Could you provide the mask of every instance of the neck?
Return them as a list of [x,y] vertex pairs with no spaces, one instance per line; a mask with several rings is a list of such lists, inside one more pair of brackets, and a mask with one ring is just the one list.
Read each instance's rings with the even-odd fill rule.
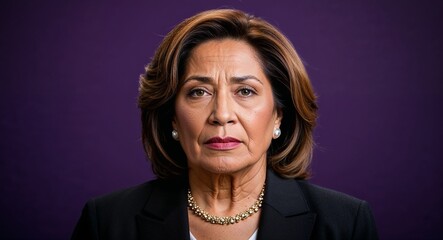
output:
[[266,176],[266,163],[264,162],[240,172],[225,174],[227,173],[219,174],[209,173],[205,171],[200,171],[192,169],[189,170],[189,182],[193,197],[199,206],[212,214],[224,216],[231,215],[251,206],[257,199],[265,182]]

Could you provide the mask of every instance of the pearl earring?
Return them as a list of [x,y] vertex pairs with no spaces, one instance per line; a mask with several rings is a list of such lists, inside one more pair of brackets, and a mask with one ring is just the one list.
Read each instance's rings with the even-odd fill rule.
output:
[[175,130],[173,130],[172,133],[172,138],[175,140],[179,140],[179,135],[177,131]]
[[273,139],[276,139],[280,137],[281,133],[281,132],[280,128],[276,128],[273,133]]

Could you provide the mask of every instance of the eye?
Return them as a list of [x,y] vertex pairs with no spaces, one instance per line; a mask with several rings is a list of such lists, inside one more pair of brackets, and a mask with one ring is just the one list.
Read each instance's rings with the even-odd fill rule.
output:
[[238,94],[243,97],[247,97],[252,95],[256,93],[255,92],[253,89],[247,88],[242,88],[238,90]]
[[189,91],[188,96],[193,97],[202,97],[206,95],[207,93],[208,95],[207,91],[204,90],[204,89],[196,88],[198,89],[193,89]]

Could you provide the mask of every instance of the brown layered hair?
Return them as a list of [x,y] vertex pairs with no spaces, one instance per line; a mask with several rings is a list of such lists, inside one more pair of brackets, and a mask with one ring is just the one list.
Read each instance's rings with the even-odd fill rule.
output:
[[185,20],[176,26],[164,39],[158,48],[151,62],[147,65],[145,73],[141,76],[140,81],[138,105],[141,110],[142,132],[142,138],[145,150],[151,162],[154,173],[160,178],[167,178],[187,173],[187,158],[178,141],[173,140],[171,136],[175,99],[180,87],[187,61],[193,49],[198,45],[206,41],[224,39],[228,38],[246,42],[254,48],[261,61],[263,70],[271,83],[276,106],[283,115],[281,126],[282,133],[280,137],[272,141],[267,153],[268,165],[282,177],[303,179],[309,176],[309,168],[314,144],[312,134],[315,125],[317,114],[316,98],[306,71],[300,58],[289,40],[277,29],[266,21],[238,10],[225,9],[202,12]]

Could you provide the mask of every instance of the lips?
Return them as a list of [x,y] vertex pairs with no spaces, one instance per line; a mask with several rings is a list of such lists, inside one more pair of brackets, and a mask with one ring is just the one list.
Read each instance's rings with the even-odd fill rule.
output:
[[235,148],[240,145],[241,141],[235,138],[229,137],[222,138],[220,137],[215,137],[208,139],[205,143],[206,146],[212,149],[219,150],[230,150]]

